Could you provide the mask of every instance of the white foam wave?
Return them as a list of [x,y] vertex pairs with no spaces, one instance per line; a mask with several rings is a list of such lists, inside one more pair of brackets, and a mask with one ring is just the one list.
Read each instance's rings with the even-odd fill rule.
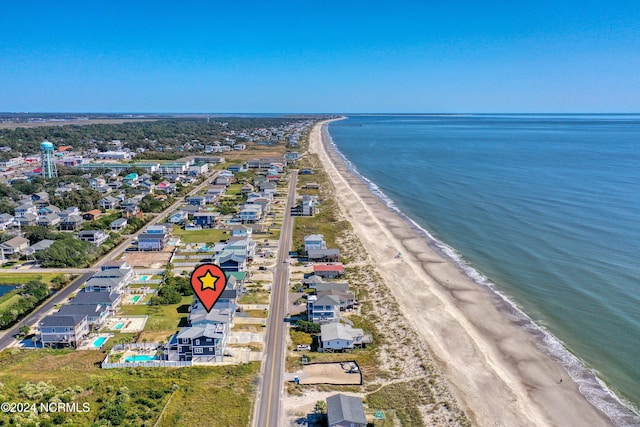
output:
[[568,350],[560,340],[532,319],[511,299],[497,288],[495,284],[480,272],[471,266],[455,249],[440,241],[397,207],[394,201],[388,196],[374,183],[359,172],[355,166],[338,148],[325,125],[323,129],[324,136],[334,150],[347,167],[349,171],[366,184],[370,190],[374,194],[405,221],[411,224],[414,229],[425,238],[429,245],[437,250],[450,260],[478,285],[488,288],[502,301],[501,308],[516,318],[521,326],[538,339],[539,348],[556,360],[566,369],[570,377],[578,384],[581,394],[595,407],[607,415],[616,426],[625,427],[640,426],[640,411],[632,403],[624,401],[608,388],[606,384],[598,378],[595,371],[590,369],[577,357]]

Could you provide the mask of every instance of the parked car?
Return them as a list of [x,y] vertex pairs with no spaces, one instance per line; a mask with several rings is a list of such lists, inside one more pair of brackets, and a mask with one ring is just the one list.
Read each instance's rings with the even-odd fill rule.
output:
[[296,350],[299,351],[310,351],[311,349],[312,348],[308,345],[304,345],[300,344],[302,345],[298,345]]

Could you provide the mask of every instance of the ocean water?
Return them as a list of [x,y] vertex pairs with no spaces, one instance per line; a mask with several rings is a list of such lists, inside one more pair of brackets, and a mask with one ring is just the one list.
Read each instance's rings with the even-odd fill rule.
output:
[[524,325],[539,335],[542,347],[565,364],[583,392],[595,405],[607,412],[618,425],[640,425],[640,421],[617,402],[617,397],[637,413],[640,396],[640,115],[402,115],[398,116],[352,116],[329,125],[329,133],[337,148],[380,196],[425,230],[425,234],[481,285],[490,286],[525,313],[534,324]]

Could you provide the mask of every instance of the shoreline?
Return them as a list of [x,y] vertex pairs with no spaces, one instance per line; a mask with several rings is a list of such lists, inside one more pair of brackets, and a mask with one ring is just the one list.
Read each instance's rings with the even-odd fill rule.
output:
[[[335,151],[327,130],[327,120],[315,125],[310,137],[310,153],[317,153],[336,190],[336,198],[343,214],[350,222],[391,292],[420,337],[429,345],[454,395],[474,425],[612,425],[612,421],[589,402],[561,364],[540,349],[538,337],[522,328],[522,319],[509,312],[514,308],[503,297],[470,278],[443,250],[429,234],[399,210],[395,210],[381,200],[382,193],[376,195],[362,177],[355,175],[339,152]],[[394,259],[396,252],[402,252],[402,259]]]

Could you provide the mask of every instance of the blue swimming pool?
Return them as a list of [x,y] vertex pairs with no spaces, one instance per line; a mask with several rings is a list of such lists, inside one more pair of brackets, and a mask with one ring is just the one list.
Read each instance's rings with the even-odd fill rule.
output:
[[99,337],[93,342],[93,346],[97,348],[100,348],[108,338],[106,337]]
[[120,322],[115,325],[114,325],[113,329],[118,330],[122,329],[124,325],[124,322]]
[[140,281],[146,281],[150,278],[148,277],[150,276],[144,275],[140,277],[139,280]]
[[125,363],[146,362],[156,360],[157,360],[157,356],[143,355],[136,355],[134,356],[129,356],[125,358]]

